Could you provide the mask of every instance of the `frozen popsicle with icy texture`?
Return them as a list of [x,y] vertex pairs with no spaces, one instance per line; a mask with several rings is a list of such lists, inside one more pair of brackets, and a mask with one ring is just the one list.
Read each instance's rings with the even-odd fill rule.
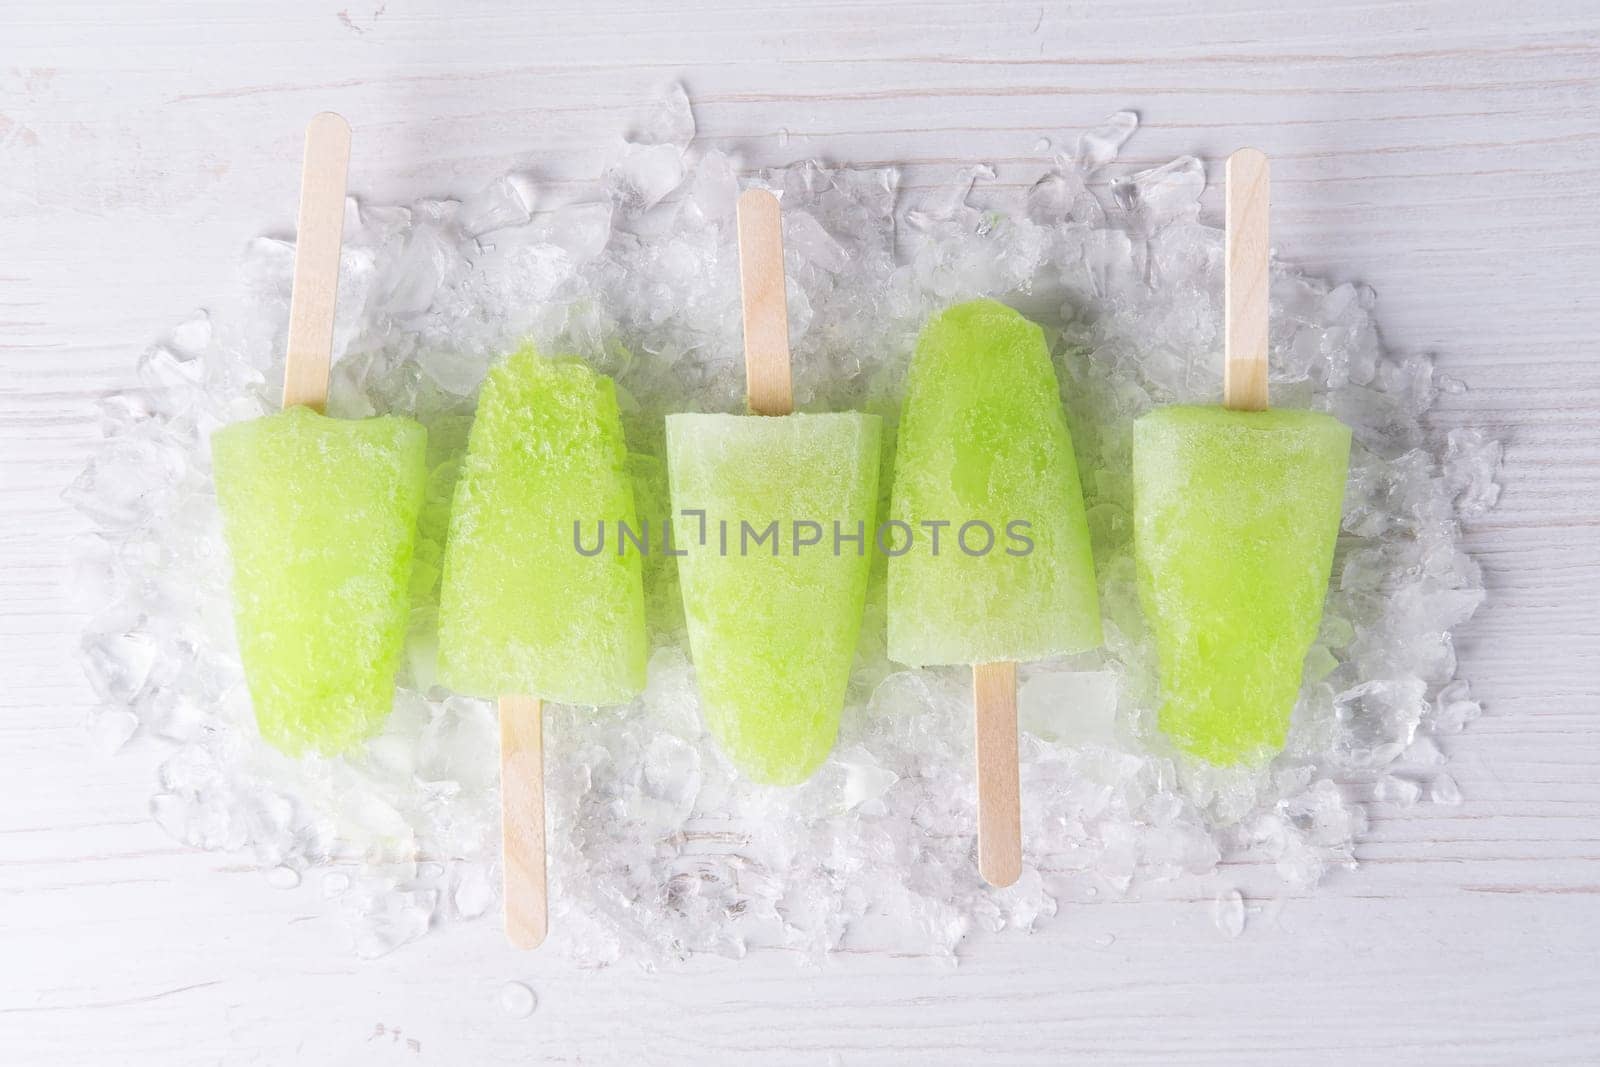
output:
[[1160,727],[1183,750],[1221,764],[1268,758],[1282,748],[1299,690],[1304,659],[1318,633],[1340,519],[1351,436],[1348,428],[1329,416],[1301,410],[1232,411],[1221,408],[1173,406],[1145,414],[1134,425],[1135,539],[1141,597],[1156,639],[1163,687]]
[[684,414],[667,418],[669,479],[683,604],[707,727],[743,774],[763,784],[793,785],[806,779],[826,758],[836,737],[859,633],[870,566],[879,463],[880,419],[860,414],[793,414],[780,204],[770,192],[753,188],[740,195],[737,210],[748,416]]
[[923,329],[909,373],[897,446],[891,518],[904,525],[887,531],[884,539],[910,543],[889,562],[889,655],[914,666],[1030,660],[1097,647],[1101,638],[1095,578],[1077,466],[1043,330],[1012,309],[987,299],[948,308]]
[[667,417],[668,456],[677,548],[688,553],[678,562],[686,616],[706,724],[741,772],[760,783],[786,785],[803,781],[822,763],[834,744],[857,643],[870,564],[879,459],[880,419],[862,414],[795,414],[779,417],[680,414]]
[[547,933],[547,892],[543,784],[542,699],[593,705],[624,703],[643,690],[646,670],[646,635],[640,554],[618,541],[622,526],[638,530],[626,445],[613,383],[575,360],[552,361],[525,347],[494,366],[485,379],[456,486],[443,567],[439,615],[439,673],[444,683],[469,694],[499,698],[504,895],[508,936],[517,947],[535,948]]
[[281,413],[221,429],[211,438],[215,484],[232,562],[238,643],[259,727],[264,738],[286,752],[339,753],[376,732],[389,712],[409,615],[408,591],[425,476],[426,432],[414,421],[391,416],[361,420],[335,420],[319,413],[327,398],[350,140],[349,125],[337,114],[321,113],[307,126]]
[[982,875],[994,885],[1010,885],[1021,872],[1020,806],[1015,693],[1015,663],[1095,647],[1101,640],[1096,583],[1078,471],[1051,358],[1041,329],[1015,311],[991,300],[976,300],[947,309],[924,327],[910,368],[897,443],[889,541],[888,632],[890,657],[911,665],[973,664],[979,806],[979,858]]
[[1350,430],[1330,416],[1306,411],[1267,410],[1268,263],[1267,246],[1268,166],[1263,154],[1247,148],[1231,156],[1227,167],[1226,336],[1224,408],[1176,406],[1154,411],[1135,421],[1133,441],[1134,543],[1141,599],[1156,640],[1162,685],[1161,728],[1180,749],[1220,765],[1269,760],[1285,743],[1306,657],[1319,628],[1339,526],[1351,437]]
[[574,361],[552,361],[526,347],[493,367],[486,378],[455,493],[442,580],[439,626],[440,678],[453,689],[487,698],[516,692],[565,703],[602,705],[628,702],[644,687],[646,643],[639,551],[619,552],[612,538],[599,553],[591,552],[602,533],[614,538],[619,522],[638,530],[620,415],[612,382]]
[[375,732],[389,712],[409,614],[408,592],[415,529],[425,478],[426,431],[414,421],[391,416],[359,420],[332,419],[303,407],[224,428],[212,436],[215,480],[232,562],[238,641],[261,734],[285,752],[340,752]]

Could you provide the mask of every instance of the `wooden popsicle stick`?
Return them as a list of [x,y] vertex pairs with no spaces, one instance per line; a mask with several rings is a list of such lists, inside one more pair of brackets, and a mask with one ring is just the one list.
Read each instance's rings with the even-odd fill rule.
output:
[[1270,175],[1268,158],[1257,149],[1245,148],[1235,152],[1227,159],[1225,198],[1225,334],[1224,407],[1235,410],[1258,411],[1268,408],[1269,252]]
[[1021,875],[1022,857],[1016,684],[1016,664],[1012,662],[992,662],[973,666],[973,685],[978,796],[979,852],[979,872],[990,885],[1001,888],[1014,884]]
[[335,112],[322,112],[307,125],[286,355],[283,406],[305,405],[321,412],[325,406],[328,392],[334,319],[336,307],[351,133],[347,121]]
[[534,696],[502,696],[498,702],[501,744],[501,780],[504,912],[507,937],[516,948],[535,949],[544,941],[548,930],[542,713],[542,701]]
[[793,412],[793,404],[780,207],[776,196],[764,189],[749,189],[740,196],[737,206],[737,221],[748,405],[752,414],[782,416]]

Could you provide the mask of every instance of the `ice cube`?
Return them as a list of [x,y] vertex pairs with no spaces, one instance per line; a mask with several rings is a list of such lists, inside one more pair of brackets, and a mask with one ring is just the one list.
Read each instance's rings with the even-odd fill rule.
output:
[[1470,429],[1455,429],[1448,432],[1444,469],[1446,485],[1455,494],[1455,506],[1462,516],[1470,518],[1483,515],[1495,505],[1500,495],[1500,486],[1495,480],[1501,464],[1503,449],[1501,442],[1486,438],[1481,431]]
[[612,199],[626,216],[637,216],[652,209],[683,183],[686,171],[682,150],[672,143],[641,144],[624,144],[619,156],[606,173],[605,186]]
[[1100,125],[1079,136],[1074,163],[1085,172],[1093,172],[1115,161],[1122,148],[1133,135],[1139,124],[1139,115],[1132,111],[1120,111],[1111,115]]
[[1037,671],[1027,676],[1018,693],[1019,721],[1021,728],[1046,740],[1074,746],[1087,745],[1117,746],[1116,719],[1119,689],[1116,673],[1108,671]]
[[158,646],[150,634],[138,631],[128,631],[92,635],[85,638],[82,646],[90,682],[101,699],[109,704],[129,704],[143,692],[158,655]]
[[1399,775],[1385,775],[1378,780],[1374,789],[1374,798],[1380,802],[1394,805],[1403,808],[1413,806],[1421,796],[1421,786],[1414,780]]
[[672,145],[684,150],[694,140],[696,129],[690,100],[682,83],[674,83],[665,87],[642,119],[626,136],[630,142],[647,145]]
[[696,748],[675,735],[663,733],[652,738],[643,755],[642,771],[642,787],[644,795],[664,803],[670,812],[666,817],[668,822],[681,823],[693,810],[701,782],[700,757]]
[[1429,785],[1429,798],[1433,803],[1448,806],[1456,806],[1462,803],[1462,794],[1454,778],[1448,774],[1441,772],[1433,778]]
[[1200,198],[1205,188],[1206,181],[1203,164],[1193,157],[1182,157],[1158,167],[1139,172],[1112,185],[1113,196],[1120,207],[1149,233],[1176,221],[1193,219],[1198,214]]
[[120,750],[134,735],[140,724],[140,718],[130,711],[123,710],[107,709],[95,716],[91,728],[96,748],[105,755],[110,755]]
[[493,181],[463,203],[455,219],[463,232],[474,237],[507,227],[524,225],[531,219],[530,208],[533,202],[532,184],[520,175],[508,174]]
[[1231,939],[1239,937],[1245,928],[1246,920],[1245,900],[1241,892],[1235,888],[1221,891],[1215,898],[1213,904],[1213,914],[1215,923],[1218,929]]

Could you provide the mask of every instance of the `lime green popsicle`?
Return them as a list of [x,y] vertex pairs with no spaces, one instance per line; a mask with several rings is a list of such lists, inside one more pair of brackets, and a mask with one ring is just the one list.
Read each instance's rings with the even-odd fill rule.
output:
[[1303,663],[1319,629],[1339,525],[1351,436],[1349,429],[1330,416],[1298,410],[1232,411],[1221,408],[1174,406],[1146,414],[1134,424],[1135,547],[1141,598],[1157,642],[1163,691],[1159,725],[1180,748],[1220,764],[1261,761],[1282,749],[1300,686]]
[[1013,310],[987,299],[954,306],[930,321],[921,334],[909,373],[897,446],[891,517],[904,525],[885,533],[892,555],[888,565],[889,655],[901,663],[920,665],[1024,661],[1096,647],[1101,639],[1095,576],[1077,466],[1043,330]]
[[[547,360],[527,347],[494,366],[485,379],[456,491],[444,561],[439,618],[440,678],[451,687],[480,697],[521,694],[567,703],[601,705],[627,702],[643,689],[647,653],[639,552],[618,553],[614,538],[620,522],[638,530],[620,415],[612,382],[577,362]],[[594,552],[603,525],[606,542]]]
[[1262,152],[1248,147],[1230,154],[1226,166],[1225,203],[1223,408],[1172,406],[1137,419],[1133,430],[1134,542],[1140,596],[1157,645],[1162,691],[1159,726],[1181,750],[1217,764],[1259,763],[1270,759],[1285,743],[1306,657],[1319,628],[1339,526],[1351,438],[1350,430],[1329,416],[1305,411],[1269,410],[1269,247],[1270,162]]
[[752,780],[788,786],[805,780],[827,756],[835,740],[858,637],[870,563],[879,458],[880,419],[862,414],[796,414],[777,417],[681,414],[667,418],[668,464],[673,505],[675,548],[688,553],[678,561],[684,606],[706,724],[733,762]]
[[888,565],[888,650],[891,658],[910,665],[971,664],[973,671],[980,873],[995,887],[1013,885],[1023,869],[1016,708],[1016,663],[1093,648],[1101,639],[1095,576],[1076,460],[1043,330],[1013,310],[991,300],[976,300],[947,309],[924,326],[909,370],[899,432],[890,512],[895,528],[884,539]]
[[215,481],[232,563],[238,642],[260,730],[266,739],[289,754],[340,752],[376,732],[390,709],[409,614],[408,589],[417,517],[424,489],[426,433],[415,421],[391,416],[360,420],[333,420],[304,407],[292,407],[278,414],[226,427],[212,436]]

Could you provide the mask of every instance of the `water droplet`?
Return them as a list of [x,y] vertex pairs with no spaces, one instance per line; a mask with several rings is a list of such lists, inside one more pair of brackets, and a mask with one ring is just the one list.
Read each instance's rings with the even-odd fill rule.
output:
[[785,128],[780,128],[777,135],[778,143],[780,147],[787,147],[790,142],[790,132]]
[[348,875],[342,872],[335,871],[327,874],[322,881],[322,890],[325,898],[332,899],[339,897],[350,887],[351,881]]
[[503,1012],[515,1018],[527,1018],[533,1013],[537,1005],[537,996],[529,986],[520,982],[508,981],[501,988],[498,999]]
[[1041,137],[1033,144],[1033,151],[1039,153],[1047,152],[1051,149],[1052,143],[1049,138]]

